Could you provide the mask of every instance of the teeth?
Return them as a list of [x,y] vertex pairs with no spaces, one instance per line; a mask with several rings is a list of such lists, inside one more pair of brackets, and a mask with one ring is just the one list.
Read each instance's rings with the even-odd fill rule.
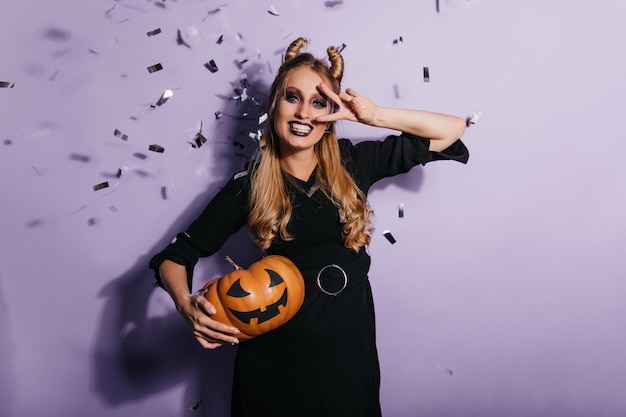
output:
[[292,131],[299,134],[306,134],[310,133],[312,129],[310,126],[302,124],[296,123],[291,123],[290,126]]

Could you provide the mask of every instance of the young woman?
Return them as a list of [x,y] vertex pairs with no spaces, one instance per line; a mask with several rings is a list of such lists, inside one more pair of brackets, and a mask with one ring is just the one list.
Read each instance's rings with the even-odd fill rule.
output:
[[[307,290],[303,306],[293,319],[282,327],[239,345],[236,358],[232,408],[233,416],[312,416],[321,417],[380,416],[379,390],[380,376],[375,340],[374,307],[368,276],[370,258],[366,250],[370,240],[372,214],[366,198],[369,187],[378,180],[408,171],[414,166],[445,159],[467,162],[468,151],[460,139],[466,127],[463,118],[424,111],[383,108],[351,89],[341,91],[340,84],[343,74],[343,59],[335,47],[327,48],[330,66],[308,53],[300,53],[308,42],[300,37],[288,47],[283,64],[271,88],[266,131],[260,157],[251,163],[249,169],[233,177],[184,233],[150,261],[158,282],[172,296],[177,309],[192,329],[197,341],[207,349],[237,342],[237,329],[211,319],[215,308],[202,296],[189,296],[193,269],[198,259],[215,253],[230,235],[246,224],[254,235],[256,245],[267,254],[279,254],[290,258],[303,273]],[[354,144],[346,139],[336,139],[334,121],[349,120],[402,132],[379,141],[365,141]]]

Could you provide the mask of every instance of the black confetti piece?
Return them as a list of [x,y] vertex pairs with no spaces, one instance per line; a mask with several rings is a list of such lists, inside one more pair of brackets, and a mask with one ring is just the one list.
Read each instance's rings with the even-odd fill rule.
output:
[[194,411],[198,409],[199,407],[203,405],[203,401],[201,398],[197,403],[189,407],[190,412],[191,411]]
[[128,139],[128,135],[122,133],[120,130],[116,129],[114,131],[114,136],[115,136],[125,141],[129,140]]
[[192,145],[195,149],[195,147],[200,148],[203,144],[207,142],[207,140],[200,132],[196,134],[193,141],[194,141],[194,145]]
[[158,63],[158,64],[151,66],[147,67],[147,70],[150,72],[148,73],[153,73],[162,70],[163,68],[162,64]]
[[160,106],[166,102],[167,102],[168,99],[173,96],[173,91],[168,89],[163,93],[155,105]]
[[341,52],[348,46],[344,43],[342,43],[342,45],[338,47],[337,48],[338,52],[342,53]]
[[401,218],[405,217],[404,216],[404,204],[400,203],[398,209],[398,216]]
[[93,186],[93,190],[96,191],[110,187],[109,186],[108,180],[107,182],[100,183]]
[[430,80],[429,72],[429,68],[427,67],[423,67],[423,74],[424,82],[429,82]]
[[404,43],[403,42],[403,38],[401,35],[400,37],[393,40],[393,44],[395,45]]
[[191,48],[191,46],[185,42],[182,36],[182,33],[180,29],[178,29],[177,32],[177,36],[176,41],[178,45],[187,46],[185,47]]
[[96,219],[92,217],[88,219],[88,226],[94,226],[96,223]]
[[3,141],[4,145],[8,145],[7,146],[12,144],[12,141],[10,139],[6,139]]
[[383,234],[391,244],[397,243],[395,239],[389,230],[387,230],[383,232]]
[[215,114],[215,118],[218,119],[220,119],[222,117],[222,113],[221,111],[217,111],[213,114]]
[[245,145],[244,145],[237,141],[233,141],[233,145],[237,147],[241,150],[245,150]]
[[218,68],[214,60],[211,60],[203,65],[212,73],[214,73],[218,71]]
[[150,144],[148,149],[151,151],[159,153],[163,153],[165,149],[161,146],[156,144],[152,144],[151,146]]
[[270,7],[268,11],[268,13],[274,16],[279,16],[280,14],[274,7],[273,5],[270,5]]
[[147,36],[149,37],[154,36],[161,33],[161,29],[159,28],[158,28],[151,31],[147,32]]
[[167,200],[167,188],[164,186],[162,186],[161,189],[161,196],[163,200]]
[[75,161],[82,162],[86,163],[90,161],[90,157],[89,156],[73,153],[69,156],[70,159]]
[[15,84],[14,82],[10,82],[0,81],[0,88],[13,88]]

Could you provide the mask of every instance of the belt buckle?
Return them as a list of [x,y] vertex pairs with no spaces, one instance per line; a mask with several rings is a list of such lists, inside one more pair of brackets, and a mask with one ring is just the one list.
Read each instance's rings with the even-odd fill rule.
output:
[[[331,264],[324,267],[318,272],[316,282],[318,287],[321,291],[327,295],[331,296],[335,296],[342,292],[346,288],[348,280],[346,272],[339,266],[335,264]],[[328,291],[323,288],[321,284],[321,280],[320,280],[322,272],[329,268],[335,268],[340,270],[343,276],[343,286],[339,290],[334,292]]]

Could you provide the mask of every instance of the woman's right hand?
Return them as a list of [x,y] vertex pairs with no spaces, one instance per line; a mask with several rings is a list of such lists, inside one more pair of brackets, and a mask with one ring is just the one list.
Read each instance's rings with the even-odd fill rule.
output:
[[235,337],[240,331],[236,328],[211,319],[211,315],[215,313],[215,308],[205,297],[199,294],[195,294],[189,296],[181,297],[176,302],[176,308],[191,328],[195,337],[201,346],[207,349],[214,349],[221,346],[225,343],[230,344],[238,344],[239,340]]

